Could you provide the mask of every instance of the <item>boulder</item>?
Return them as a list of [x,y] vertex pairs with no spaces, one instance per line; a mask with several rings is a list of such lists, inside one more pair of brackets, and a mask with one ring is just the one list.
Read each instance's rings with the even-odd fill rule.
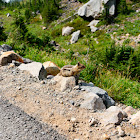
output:
[[78,41],[80,34],[80,30],[77,31],[72,34],[72,37],[70,41],[71,44],[76,43]]
[[41,80],[45,79],[47,75],[47,71],[46,70],[42,64],[38,62],[34,62],[26,64],[21,64],[18,68],[21,70],[25,70],[31,73],[32,75],[40,80]]
[[13,51],[6,51],[8,52],[4,52],[0,57],[0,65],[4,66],[5,65],[9,64],[7,63],[12,63],[12,59],[13,60],[23,63],[23,61],[21,57]]
[[99,22],[101,20],[93,20],[86,26],[96,26]]
[[67,77],[59,76],[58,75],[56,76],[51,80],[51,84],[53,85],[61,91],[63,92],[64,91],[68,89],[71,90],[76,86],[76,80],[74,76]]
[[136,114],[132,115],[130,121],[128,121],[134,125],[140,125],[140,112],[139,110]]
[[63,27],[62,30],[62,35],[65,36],[70,35],[72,31],[74,28],[72,27],[66,26],[68,27]]
[[106,107],[107,108],[111,106],[114,106],[115,105],[115,101],[109,96],[108,95],[106,91],[98,87],[94,86],[94,84],[89,83],[91,84],[85,83],[81,83],[81,84],[80,88],[88,92],[90,92],[90,94],[93,93],[91,94],[96,94],[97,95],[101,98],[102,98],[103,101]]
[[91,94],[86,95],[86,97],[84,101],[82,102],[80,107],[83,108],[96,111],[99,110],[107,109],[106,108],[103,102],[103,101],[98,95],[94,94],[91,93]]
[[120,108],[120,111],[119,108],[115,106],[112,106],[109,108],[102,114],[101,119],[101,123],[105,126],[110,124],[114,124],[117,125],[121,123],[123,119],[123,113]]
[[91,26],[90,27],[92,33],[93,33],[97,31],[99,29],[97,27]]
[[89,1],[81,7],[79,8],[78,13],[79,16],[91,17],[95,18],[99,17],[101,13],[102,13],[104,9],[104,4],[107,8],[108,6],[109,13],[110,15],[114,15],[115,13],[116,0],[91,0]]
[[44,62],[43,65],[47,72],[47,75],[51,75],[56,76],[60,71],[60,67],[59,67],[54,63],[50,61],[46,61],[48,62]]
[[0,51],[3,51],[4,52],[13,50],[12,47],[6,44],[4,44],[0,46]]

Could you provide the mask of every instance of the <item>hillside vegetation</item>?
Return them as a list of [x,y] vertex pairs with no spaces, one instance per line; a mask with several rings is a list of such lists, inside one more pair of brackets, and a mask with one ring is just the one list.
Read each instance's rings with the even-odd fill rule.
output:
[[[40,62],[51,61],[55,63],[61,67],[65,65],[71,64],[75,64],[79,61],[85,65],[86,69],[81,72],[80,78],[88,82],[93,82],[97,86],[106,90],[111,97],[115,100],[134,107],[139,109],[140,105],[140,40],[138,40],[138,35],[140,37],[140,2],[134,1],[127,3],[123,0],[118,4],[118,11],[116,17],[108,17],[104,12],[100,21],[97,26],[98,26],[99,30],[92,34],[89,27],[87,27],[90,21],[87,21],[77,15],[72,18],[71,21],[63,20],[70,16],[73,16],[77,9],[69,6],[63,0],[63,4],[58,1],[48,0],[48,4],[44,2],[46,1],[32,0],[31,3],[27,1],[8,3],[9,4],[4,3],[0,5],[0,20],[1,25],[0,30],[0,45],[7,44],[13,47],[16,52],[24,57]],[[66,36],[62,36],[62,28],[68,26],[74,27],[73,31],[81,30],[81,35],[78,41],[74,44],[69,44],[69,41],[72,35]],[[50,43],[52,39],[59,45],[54,46]],[[45,31],[41,28],[45,26],[47,28]],[[10,17],[5,16],[8,13],[10,13]],[[35,12],[39,9],[39,14]],[[87,2],[82,0],[81,2]],[[42,14],[42,18],[40,17]]]

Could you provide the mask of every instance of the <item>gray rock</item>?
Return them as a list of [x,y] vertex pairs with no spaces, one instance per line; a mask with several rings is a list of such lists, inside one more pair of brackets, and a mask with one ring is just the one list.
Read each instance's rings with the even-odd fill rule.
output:
[[3,51],[4,52],[13,50],[12,47],[6,44],[4,44],[0,46],[0,51]]
[[32,63],[34,61],[27,58],[22,58],[25,64]]
[[98,95],[94,94],[90,93],[92,94],[88,93],[91,95],[86,95],[88,96],[84,98],[86,99],[82,102],[80,107],[83,108],[91,110],[96,110],[94,111],[98,110],[101,110],[106,109],[106,108],[102,100]]
[[42,64],[38,62],[31,62],[33,63],[26,64],[22,64],[18,67],[20,70],[24,70],[29,71],[32,75],[40,80],[45,79],[47,75],[47,72]]
[[80,30],[77,31],[72,34],[72,37],[70,41],[71,44],[76,43],[78,41],[80,34]]
[[108,95],[106,91],[100,88],[93,85],[94,84],[81,83],[81,84],[80,88],[85,90],[86,91],[91,93],[94,94],[98,95],[103,101],[106,107],[107,108],[111,106],[115,105],[115,101],[109,96]]
[[109,14],[112,15],[116,14],[115,13],[116,0],[91,0],[89,1],[81,7],[79,8],[78,13],[79,16],[91,17],[96,18],[100,16],[100,13],[102,13],[104,9],[104,7],[103,2],[105,5],[106,6],[107,6],[109,10]]

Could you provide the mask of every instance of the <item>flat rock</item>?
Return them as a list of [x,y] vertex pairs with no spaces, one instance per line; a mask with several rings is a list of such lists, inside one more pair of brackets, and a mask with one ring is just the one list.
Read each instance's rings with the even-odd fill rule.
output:
[[33,62],[31,63],[25,64],[21,64],[18,68],[21,70],[25,70],[31,73],[32,75],[40,80],[42,80],[46,78],[47,74],[47,72],[42,64],[38,62]]

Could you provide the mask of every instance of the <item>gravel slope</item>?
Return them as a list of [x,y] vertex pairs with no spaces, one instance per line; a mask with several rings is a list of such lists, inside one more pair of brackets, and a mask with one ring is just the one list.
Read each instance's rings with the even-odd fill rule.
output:
[[9,103],[8,101],[1,98],[0,99],[0,140],[38,140],[63,140],[67,139],[56,132],[58,131],[56,131],[47,125],[42,124],[32,117],[27,114],[18,107],[15,106]]

